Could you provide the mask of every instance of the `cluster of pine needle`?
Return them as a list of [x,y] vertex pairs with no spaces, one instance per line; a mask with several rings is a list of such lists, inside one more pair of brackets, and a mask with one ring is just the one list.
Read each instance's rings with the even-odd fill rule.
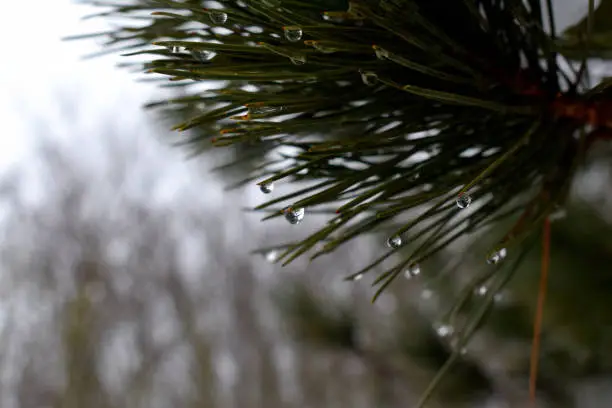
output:
[[[388,228],[388,248],[377,260],[348,278],[353,279],[372,271],[389,258],[398,262],[374,278],[377,297],[398,275],[421,264],[463,236],[508,219],[513,226],[481,256],[493,265],[473,282],[491,281],[490,294],[462,337],[465,342],[478,325],[496,291],[508,281],[527,244],[546,219],[564,204],[575,172],[595,140],[609,138],[612,131],[612,79],[590,86],[587,58],[612,56],[612,24],[605,25],[612,2],[603,0],[597,10],[590,0],[588,17],[559,36],[556,31],[551,0],[223,0],[219,1],[135,0],[121,4],[109,1],[88,1],[107,10],[97,16],[122,19],[113,31],[92,34],[106,39],[107,51],[145,55],[148,63],[137,67],[181,91],[179,96],[148,105],[186,119],[175,127],[184,136],[181,142],[197,154],[213,146],[242,146],[243,153],[256,149],[260,162],[247,182],[257,182],[264,193],[274,194],[274,183],[289,182],[296,187],[289,193],[276,196],[256,208],[269,213],[266,218],[285,217],[293,225],[315,212],[328,214],[325,226],[298,242],[285,245],[279,259],[284,265],[309,252],[314,259],[366,233]],[[502,262],[508,253],[514,262]]]

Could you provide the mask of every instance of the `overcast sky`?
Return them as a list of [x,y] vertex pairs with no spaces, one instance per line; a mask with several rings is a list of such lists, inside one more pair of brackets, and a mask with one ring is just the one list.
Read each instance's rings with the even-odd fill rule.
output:
[[[167,205],[179,195],[177,190],[201,190],[202,166],[185,160],[185,152],[162,143],[165,130],[149,113],[143,113],[142,106],[160,92],[153,84],[136,83],[134,75],[115,66],[119,62],[126,62],[127,58],[113,55],[83,61],[82,56],[101,50],[96,40],[62,41],[65,36],[101,31],[107,28],[103,19],[82,20],[82,16],[101,11],[89,6],[77,5],[71,0],[30,0],[6,2],[0,15],[0,37],[7,43],[0,68],[0,172],[16,164],[32,177],[38,178],[32,157],[36,140],[42,137],[52,138],[66,147],[62,151],[70,151],[73,158],[89,171],[101,173],[103,165],[110,166],[108,154],[100,154],[108,134],[101,127],[108,126],[116,133],[130,136],[130,144],[138,146],[138,165],[132,163],[131,180],[126,180],[126,189],[136,190],[142,177],[156,177],[156,197]],[[222,187],[217,183],[207,183],[206,196],[221,199]],[[151,200],[152,191],[141,191]]]
[[[95,43],[91,41],[63,42],[59,38],[68,35],[96,31],[102,27],[105,22],[97,20],[82,22],[79,17],[92,11],[90,7],[76,6],[68,0],[31,0],[6,2],[0,15],[0,36],[7,43],[0,67],[0,112],[2,133],[0,137],[0,166],[22,160],[30,147],[33,135],[31,123],[28,119],[34,114],[61,128],[59,121],[63,120],[57,100],[60,95],[79,100],[79,108],[85,112],[85,116],[93,117],[99,111],[122,101],[124,106],[137,106],[146,100],[153,91],[149,86],[135,83],[125,71],[118,70],[113,66],[119,57],[115,56],[85,61],[80,60],[81,56],[95,49]],[[59,137],[71,137],[56,131]]]

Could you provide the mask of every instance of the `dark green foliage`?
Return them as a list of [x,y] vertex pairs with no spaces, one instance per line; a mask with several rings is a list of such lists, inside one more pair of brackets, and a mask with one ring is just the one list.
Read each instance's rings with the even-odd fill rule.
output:
[[[145,25],[121,25],[115,32],[99,34],[110,39],[107,44],[148,56],[145,72],[159,74],[166,84],[180,90],[180,96],[149,105],[184,121],[174,128],[185,135],[179,142],[198,154],[212,146],[239,146],[236,162],[221,170],[249,162],[255,169],[245,183],[294,182],[295,190],[256,207],[270,218],[282,216],[285,208],[306,208],[306,218],[316,212],[327,214],[327,224],[301,241],[288,244],[280,258],[284,265],[309,252],[312,259],[331,252],[365,233],[384,231],[409,243],[402,248],[391,248],[354,276],[372,272],[389,259],[396,263],[375,277],[376,297],[409,266],[433,260],[435,255],[465,235],[486,231],[489,226],[508,226],[486,241],[492,245],[474,247],[483,261],[504,247],[512,261],[477,272],[448,318],[462,323],[460,346],[479,328],[491,311],[493,296],[510,281],[545,219],[565,203],[573,178],[593,141],[611,133],[612,126],[601,112],[596,120],[569,112],[568,106],[611,105],[612,81],[605,80],[592,89],[588,81],[586,57],[609,58],[612,48],[609,0],[603,0],[598,10],[590,9],[589,17],[559,37],[555,31],[551,1],[445,0],[388,0],[332,1],[266,0],[221,0],[222,10],[212,11],[195,1],[150,0],[133,2],[128,6],[114,6],[103,16],[139,18]],[[353,347],[354,323],[350,315],[342,314],[340,326],[333,319],[316,330],[305,329],[304,336],[331,338],[336,346]],[[455,198],[469,195],[475,202],[469,210],[458,210]],[[485,282],[492,288],[486,296],[475,299],[472,290]],[[314,318],[307,302],[298,303],[303,322]],[[302,30],[300,41],[288,41],[282,32]],[[580,69],[568,68],[565,58],[582,60]],[[460,357],[454,350],[440,376]],[[526,328],[518,318],[516,336],[524,336]],[[211,18],[225,12],[228,21]],[[607,278],[602,277],[601,291],[606,292]],[[203,91],[202,82],[217,85]]]
[[[190,118],[175,128],[189,133],[185,141],[197,153],[210,145],[258,145],[257,154],[264,160],[264,152],[284,145],[294,149],[282,162],[283,170],[271,170],[274,161],[263,162],[254,176],[262,182],[314,180],[318,182],[258,206],[259,210],[272,211],[269,217],[281,216],[281,207],[305,207],[307,213],[318,207],[337,211],[323,229],[288,248],[280,258],[285,264],[314,249],[313,258],[329,252],[361,235],[394,222],[393,234],[418,245],[401,262],[376,279],[381,291],[409,264],[423,262],[459,237],[505,217],[524,212],[524,223],[489,249],[518,247],[532,230],[558,205],[563,202],[584,147],[572,137],[584,124],[558,116],[548,106],[559,90],[580,85],[579,73],[560,71],[553,38],[543,29],[547,24],[540,2],[456,1],[349,1],[348,13],[340,11],[346,4],[297,1],[222,1],[228,22],[215,24],[200,3],[156,0],[116,9],[110,15],[129,16],[136,12],[154,12],[147,26],[120,29],[111,36],[111,44],[137,39],[138,46],[150,45],[136,54],[152,55],[148,70],[166,76],[183,89],[183,96],[152,105]],[[470,194],[478,205],[476,211],[459,212],[454,203],[457,194]],[[297,26],[304,32],[300,41],[287,41],[282,35],[286,26]],[[191,86],[201,81],[221,81],[221,89],[204,91]],[[421,213],[407,222],[404,213],[416,209]],[[320,18],[324,6],[332,12],[328,20]]]

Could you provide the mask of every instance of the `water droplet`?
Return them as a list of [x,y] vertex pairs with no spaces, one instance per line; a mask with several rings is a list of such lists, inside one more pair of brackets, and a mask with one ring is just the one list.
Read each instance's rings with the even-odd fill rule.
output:
[[205,62],[209,61],[216,56],[216,52],[209,51],[203,50],[205,51],[191,51],[190,53],[194,59],[199,60],[197,61]]
[[407,279],[411,279],[411,278],[416,276],[420,274],[421,270],[420,271],[420,266],[417,264],[413,264],[409,266],[404,273],[404,275]]
[[475,290],[476,295],[483,296],[487,294],[488,288],[484,285],[483,285],[479,287]]
[[504,248],[502,248],[494,252],[488,257],[487,262],[489,264],[496,264],[500,262],[505,258],[507,254],[507,250]]
[[265,194],[270,194],[274,189],[274,184],[272,183],[267,183],[265,184],[261,184],[260,187],[260,191]]
[[354,281],[358,281],[362,279],[363,278],[363,274],[357,274],[359,275],[355,275],[353,278]]
[[209,12],[209,17],[213,24],[220,25],[221,25],[226,23],[228,19],[228,15],[224,12],[216,10],[214,10]]
[[376,73],[367,71],[368,72],[360,72],[363,83],[368,86],[373,86],[377,84],[378,82],[378,77]]
[[307,60],[305,55],[294,55],[294,56],[290,58],[291,62],[295,65],[305,65]]
[[438,324],[435,328],[435,329],[437,333],[440,337],[446,337],[452,335],[454,331],[453,327],[449,325],[445,324]]
[[461,195],[457,197],[456,202],[458,208],[463,209],[469,207],[472,201],[472,197],[467,194],[461,194]]
[[287,207],[284,211],[286,220],[290,223],[290,224],[295,225],[299,224],[303,219],[305,215],[305,211],[304,208],[299,208],[295,209],[291,207]]
[[387,246],[391,248],[397,249],[398,248],[402,245],[402,240],[400,236],[392,236],[394,237],[390,237],[387,241]]
[[389,52],[386,50],[380,47],[376,46],[373,46],[374,49],[376,57],[381,60],[387,59],[389,56]]
[[303,35],[303,31],[300,27],[296,26],[285,26],[287,27],[283,27],[284,35],[287,40],[291,42],[295,42],[300,41]]
[[273,263],[278,259],[278,251],[274,250],[270,250],[264,254],[266,261]]

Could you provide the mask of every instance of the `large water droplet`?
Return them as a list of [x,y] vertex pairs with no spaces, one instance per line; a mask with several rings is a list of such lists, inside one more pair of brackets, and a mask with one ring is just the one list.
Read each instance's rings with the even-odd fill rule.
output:
[[300,27],[296,26],[285,26],[287,27],[283,27],[284,35],[287,40],[291,42],[296,42],[301,40],[303,35],[303,31]]
[[456,202],[457,207],[461,209],[464,209],[470,206],[472,199],[470,195],[466,194],[461,194],[461,195],[457,197]]
[[295,225],[299,224],[303,219],[305,215],[305,211],[304,208],[297,208],[295,209],[291,207],[289,207],[284,210],[286,220],[290,223],[290,224]]
[[400,236],[392,236],[394,237],[390,237],[387,241],[387,246],[394,249],[399,248],[402,244],[402,240]]
[[274,189],[274,185],[275,184],[271,183],[260,184],[260,191],[265,194],[270,194]]
[[305,55],[295,55],[290,58],[291,62],[295,65],[302,65],[306,64],[307,60]]
[[507,250],[504,248],[502,248],[494,252],[488,257],[487,262],[489,264],[496,264],[500,262],[505,258],[507,254]]
[[377,84],[378,82],[378,77],[376,73],[367,71],[363,72],[364,71],[360,72],[363,83],[368,86],[373,86]]
[[420,266],[417,264],[412,264],[405,270],[404,275],[407,279],[411,279],[411,278],[416,276],[420,274],[421,270],[420,271]]
[[216,10],[213,10],[209,12],[209,17],[212,22],[217,25],[221,25],[226,23],[228,19],[228,15],[224,12]]

